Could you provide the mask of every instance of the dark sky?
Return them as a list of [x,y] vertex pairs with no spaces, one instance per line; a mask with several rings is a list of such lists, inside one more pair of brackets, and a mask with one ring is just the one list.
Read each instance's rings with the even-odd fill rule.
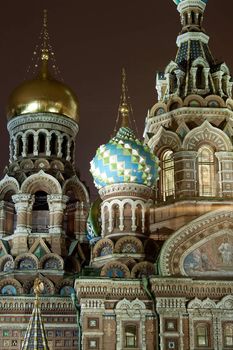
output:
[[[17,85],[27,77],[26,73],[41,29],[43,8],[48,8],[50,37],[64,81],[76,92],[80,105],[80,130],[77,141],[77,166],[80,171],[81,179],[85,181],[94,194],[91,177],[89,173],[89,163],[99,145],[108,141],[114,127],[119,101],[120,91],[121,67],[125,67],[127,72],[128,86],[135,117],[141,136],[147,111],[156,101],[155,84],[155,75],[157,71],[164,69],[171,59],[175,58],[176,48],[176,37],[180,29],[179,15],[172,0],[72,0],[22,0],[18,1],[8,0],[1,3],[0,37],[1,83],[0,105],[1,111],[1,143],[2,149],[0,163],[1,172],[8,163],[8,136],[6,126],[5,111],[9,94]],[[221,61],[225,61],[232,71],[233,65],[233,31],[232,22],[233,0],[209,0],[205,15],[204,27],[211,38],[210,47],[214,56]]]

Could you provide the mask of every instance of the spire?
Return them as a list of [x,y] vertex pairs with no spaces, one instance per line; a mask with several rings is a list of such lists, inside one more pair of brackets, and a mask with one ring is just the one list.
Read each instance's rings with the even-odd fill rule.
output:
[[48,346],[44,327],[41,316],[40,307],[39,295],[43,292],[44,286],[42,281],[38,278],[35,279],[33,290],[34,288],[35,298],[34,307],[25,336],[22,346],[21,350],[49,350]]
[[57,64],[53,48],[50,42],[50,38],[48,28],[48,13],[47,9],[43,9],[43,13],[42,28],[40,32],[38,40],[33,52],[32,60],[27,70],[27,74],[32,73],[38,75],[38,67],[39,69],[39,75],[44,79],[48,78],[49,74],[50,67],[55,75],[59,80],[63,81],[60,71]]
[[48,30],[47,28],[48,24],[47,11],[45,8],[43,14],[43,40],[41,52],[41,59],[47,61],[49,58],[48,41],[49,37],[48,34]]
[[129,127],[129,112],[130,110],[128,104],[127,92],[126,75],[125,68],[122,68],[122,89],[120,102],[119,111],[121,118],[121,127]]
[[122,72],[121,77],[122,77],[121,82],[121,93],[119,106],[116,120],[113,134],[116,135],[118,131],[121,127],[128,128],[129,128],[135,131],[137,136],[138,135],[138,131],[135,118],[134,119],[133,111],[128,94],[128,89],[126,79],[126,73],[125,68],[122,68]]
[[43,16],[43,22],[42,37],[41,56],[41,62],[42,60],[41,69],[41,74],[43,78],[47,78],[48,73],[48,69],[49,51],[49,43],[48,26],[48,22],[47,11],[48,10],[44,9]]

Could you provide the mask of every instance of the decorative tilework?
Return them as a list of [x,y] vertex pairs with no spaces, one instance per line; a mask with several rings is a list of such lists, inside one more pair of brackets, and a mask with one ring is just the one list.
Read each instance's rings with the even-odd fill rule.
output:
[[130,128],[121,127],[118,132],[117,135],[106,144],[99,147],[94,158],[91,163],[91,172],[93,176],[95,184],[98,189],[110,184],[121,183],[132,183],[143,184],[149,186],[154,186],[157,176],[158,168],[157,163],[157,159],[154,154],[152,154],[148,147],[143,145],[135,136],[133,132]]

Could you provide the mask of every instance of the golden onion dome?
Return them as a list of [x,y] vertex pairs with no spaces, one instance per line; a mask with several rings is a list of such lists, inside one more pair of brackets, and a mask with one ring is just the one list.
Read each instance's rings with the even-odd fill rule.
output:
[[57,113],[69,117],[78,123],[79,119],[78,106],[78,102],[76,97],[72,90],[63,83],[56,80],[48,73],[48,53],[43,53],[41,57],[41,68],[38,76],[34,79],[25,82],[21,84],[14,90],[10,96],[7,108],[7,118],[10,119],[19,115],[35,113]]

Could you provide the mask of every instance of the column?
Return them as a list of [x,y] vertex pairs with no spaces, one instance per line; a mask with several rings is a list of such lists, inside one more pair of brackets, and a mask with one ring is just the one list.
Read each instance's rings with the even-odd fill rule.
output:
[[[26,157],[27,155],[26,149],[27,145],[27,141],[25,133],[22,137],[23,149],[22,153],[22,157]],[[17,152],[18,154],[18,144],[17,146]],[[16,156],[17,159],[17,154]]]
[[50,144],[51,139],[51,135],[46,135],[46,156],[50,156],[51,155]]
[[2,201],[0,201],[0,236],[2,239],[3,234],[4,236],[5,230],[5,224],[6,216],[5,203],[2,199]]
[[174,153],[174,159],[175,181],[175,189],[176,197],[179,198],[189,197],[193,197],[197,196],[197,181],[196,166],[196,162],[197,152],[193,151],[182,151]]
[[215,155],[218,160],[218,177],[217,182],[218,180],[218,186],[219,196],[226,198],[228,197],[232,197],[233,195],[233,152],[216,152]]
[[35,197],[30,194],[26,194],[22,193],[21,194],[17,194],[12,196],[12,198],[15,204],[15,208],[17,215],[17,219],[16,228],[14,234],[13,243],[11,251],[12,256],[13,255],[18,255],[24,253],[28,251],[27,240],[28,235],[31,233],[31,227],[28,223],[28,218],[31,214],[34,198]]
[[34,135],[34,141],[33,150],[33,154],[34,156],[38,156],[38,135]]
[[63,218],[64,210],[66,207],[66,202],[68,201],[68,197],[64,195],[60,194],[53,194],[47,196],[49,206],[50,216],[50,220],[49,233],[52,234],[59,234],[59,235],[63,232],[62,228],[63,222]]
[[61,149],[62,139],[60,134],[58,137],[58,144],[57,157],[61,157],[60,158],[62,157]]

